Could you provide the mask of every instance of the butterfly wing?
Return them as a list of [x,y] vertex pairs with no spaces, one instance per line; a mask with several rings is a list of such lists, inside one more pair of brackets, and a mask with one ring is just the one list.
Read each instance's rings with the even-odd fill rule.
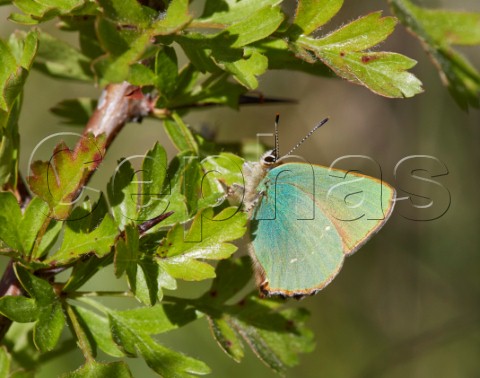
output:
[[391,186],[371,177],[321,166],[302,163],[287,163],[270,170],[258,188],[264,194],[253,215],[251,223],[251,232],[254,257],[260,266],[261,274],[265,279],[261,286],[261,290],[268,295],[300,296],[313,294],[324,287],[334,278],[341,268],[345,256],[353,253],[381,228],[393,209],[395,191]]

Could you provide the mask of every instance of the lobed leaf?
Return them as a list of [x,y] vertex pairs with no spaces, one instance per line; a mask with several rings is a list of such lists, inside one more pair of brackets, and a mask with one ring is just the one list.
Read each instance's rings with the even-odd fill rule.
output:
[[385,52],[361,52],[384,40],[393,31],[396,21],[390,17],[381,18],[380,12],[376,12],[352,22],[322,38],[316,39],[305,36],[298,37],[298,46],[311,52],[340,76],[357,84],[364,85],[374,92],[387,97],[411,97],[422,91],[421,82],[407,70],[415,65],[415,61],[400,54]]
[[89,361],[84,365],[78,369],[72,372],[62,375],[62,378],[92,378],[109,377],[124,378],[128,378],[132,377],[132,375],[127,364],[123,361],[119,361],[108,363],[101,363],[91,360],[93,361]]
[[92,81],[93,77],[93,73],[90,66],[91,63],[89,58],[85,56],[75,48],[69,44],[54,37],[42,31],[39,35],[40,43],[36,59],[34,64],[34,68],[47,75],[56,78],[88,82]]
[[340,10],[343,4],[343,0],[299,0],[297,6],[293,23],[290,29],[290,34],[297,35],[303,34],[307,36],[328,22]]
[[75,125],[84,126],[86,125],[97,106],[97,101],[93,99],[89,98],[79,98],[75,99],[70,99],[64,100],[60,102],[50,109],[50,111],[61,118],[63,123],[69,125]]
[[469,45],[480,44],[480,13],[470,13],[441,10],[430,10],[416,6],[407,0],[390,0],[392,10],[400,20],[422,43],[425,49],[434,62],[442,80],[459,106],[464,110],[468,110],[469,106],[480,107],[480,73],[471,65],[469,61],[451,47],[452,44]]
[[200,280],[215,277],[214,269],[211,265],[200,260],[215,260],[224,259],[232,255],[238,247],[228,242],[241,238],[245,232],[246,217],[244,213],[238,212],[237,208],[232,207],[225,209],[214,217],[212,209],[205,209],[197,214],[187,233],[182,225],[177,225],[170,229],[165,239],[156,252],[157,260],[160,267],[173,277],[186,280]]
[[36,161],[32,164],[31,168],[33,175],[27,178],[30,189],[48,204],[50,208],[50,216],[56,219],[66,219],[70,212],[73,204],[81,192],[84,181],[88,174],[96,169],[103,159],[105,138],[103,135],[94,137],[91,133],[82,138],[73,151],[68,148],[64,143],[57,145],[54,151],[51,161],[47,162]]
[[290,309],[281,309],[282,301],[267,299],[259,299],[256,294],[251,294],[235,304],[225,303],[246,285],[251,276],[251,261],[246,256],[236,260],[225,260],[218,264],[217,277],[213,282],[212,287],[202,298],[194,302],[198,309],[206,314],[214,337],[222,349],[237,362],[243,358],[243,345],[241,340],[245,341],[256,355],[268,366],[281,374],[289,367],[298,364],[298,354],[311,351],[313,347],[313,335],[305,326],[305,322],[308,316],[306,310],[300,308]]
[[65,324],[65,319],[63,313],[61,304],[52,287],[47,281],[35,276],[21,266],[15,265],[15,272],[18,279],[22,286],[35,302],[37,310],[37,314],[34,329],[34,342],[37,348],[42,352],[46,352],[54,349],[59,339]]
[[130,356],[141,355],[152,370],[164,377],[190,377],[194,374],[205,374],[210,372],[209,367],[202,362],[169,349],[154,341],[150,335],[174,329],[196,319],[198,314],[192,308],[179,305],[157,305],[152,307],[123,311],[110,311],[109,316],[112,335],[116,343]]

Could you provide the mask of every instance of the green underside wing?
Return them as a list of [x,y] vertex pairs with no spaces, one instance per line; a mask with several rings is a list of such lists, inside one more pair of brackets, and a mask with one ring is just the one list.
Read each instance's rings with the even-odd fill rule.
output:
[[261,195],[260,200],[253,212],[250,227],[253,249],[252,253],[260,275],[260,290],[267,295],[300,296],[313,294],[325,287],[337,274],[341,268],[345,256],[354,253],[374,234],[382,227],[392,212],[396,191],[389,185],[377,179],[359,174],[306,163],[285,163],[269,170],[256,189]]

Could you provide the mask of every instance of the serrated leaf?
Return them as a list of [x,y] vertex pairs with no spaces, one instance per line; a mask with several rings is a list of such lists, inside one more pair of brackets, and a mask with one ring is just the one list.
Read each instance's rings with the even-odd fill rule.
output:
[[122,361],[113,362],[109,363],[101,363],[94,361],[88,361],[87,363],[78,369],[72,372],[62,375],[62,378],[96,378],[107,377],[124,378],[128,378],[132,377],[132,375],[127,364]]
[[465,57],[450,47],[451,44],[467,45],[480,44],[480,13],[471,13],[442,10],[430,10],[416,6],[407,0],[390,0],[392,10],[404,25],[421,41],[424,48],[433,60],[442,80],[459,106],[464,110],[468,110],[469,106],[480,107],[480,74]]
[[191,17],[188,12],[189,2],[188,0],[171,0],[167,9],[166,13],[158,20],[154,22],[151,26],[155,35],[166,35],[171,34],[179,30],[191,21]]
[[79,259],[83,256],[92,253],[98,257],[102,257],[108,254],[113,246],[116,238],[119,232],[111,216],[107,214],[96,228],[92,230],[88,230],[76,228],[70,222],[66,225],[62,244],[56,252],[45,260],[45,263],[51,263],[59,266],[67,264]]
[[106,266],[110,264],[112,260],[112,256],[108,255],[102,258],[98,258],[93,255],[85,261],[81,260],[77,261],[74,266],[71,274],[68,280],[65,284],[63,288],[63,292],[72,292],[76,290],[82,286],[94,275],[101,269]]
[[123,25],[132,25],[141,28],[146,28],[150,23],[152,18],[156,17],[154,10],[148,7],[144,7],[135,0],[125,0],[121,1],[109,0],[98,0],[99,5],[102,7],[104,16],[108,19]]
[[5,244],[23,256],[28,256],[31,252],[38,233],[46,219],[48,214],[48,205],[37,197],[34,197],[26,208],[23,216],[19,205],[14,195],[9,192],[0,192],[0,238]]
[[244,347],[239,334],[230,324],[230,318],[228,315],[224,315],[220,318],[216,318],[208,317],[210,327],[212,334],[219,345],[234,361],[239,362],[243,359],[244,355]]
[[198,213],[187,233],[182,225],[176,225],[168,232],[167,236],[156,252],[160,266],[173,277],[186,280],[201,280],[214,277],[214,269],[207,263],[198,260],[213,260],[226,259],[238,248],[229,242],[242,237],[245,231],[246,218],[244,213],[238,212],[238,208],[227,208],[214,217],[212,208]]
[[328,22],[341,8],[343,4],[343,0],[299,0],[297,6],[293,23],[290,29],[290,34],[295,36],[301,34],[308,35],[310,34]]
[[64,143],[57,145],[54,151],[51,161],[47,162],[36,161],[31,165],[32,176],[27,177],[27,181],[32,191],[45,201],[50,207],[50,216],[54,218],[63,220],[67,218],[74,202],[78,196],[85,179],[89,173],[97,168],[101,162],[103,158],[105,142],[105,135],[100,135],[95,137],[89,133],[80,140],[73,151],[68,148]]
[[204,363],[164,347],[154,341],[150,335],[165,332],[186,324],[196,319],[197,315],[193,308],[182,305],[157,305],[153,307],[122,311],[110,311],[109,315],[112,334],[115,341],[120,346],[131,356],[141,355],[151,369],[164,377],[190,377],[194,374],[205,374],[209,372],[209,368]]
[[237,362],[243,357],[243,346],[241,342],[241,338],[245,341],[259,358],[268,366],[279,373],[283,373],[287,367],[292,366],[298,363],[298,354],[311,351],[313,347],[313,334],[304,326],[307,315],[306,310],[300,308],[290,309],[281,309],[282,301],[270,299],[259,299],[256,293],[250,294],[239,302],[230,305],[225,303],[247,284],[252,275],[250,258],[246,256],[236,260],[229,259],[221,262],[217,269],[217,276],[214,280],[211,289],[195,302],[198,310],[207,314],[213,335],[223,350]]
[[278,5],[283,1],[279,0],[245,0],[241,1],[231,0],[207,0],[205,4],[204,11],[201,18],[196,21],[201,22],[223,24],[231,24],[236,23],[260,11],[268,6],[271,7]]
[[136,273],[137,257],[139,249],[139,234],[138,229],[130,224],[125,227],[124,236],[119,238],[115,246],[115,258],[114,262],[115,266],[115,274],[117,278],[122,276],[125,272],[129,278],[134,280]]
[[75,311],[85,326],[85,330],[90,334],[95,343],[95,347],[97,347],[109,355],[115,357],[123,357],[124,355],[113,341],[111,333],[109,331],[109,324],[107,318],[96,313],[75,305]]
[[253,50],[249,52],[245,55],[245,58],[231,63],[224,62],[223,65],[228,72],[232,73],[235,79],[249,89],[256,89],[258,86],[258,82],[256,77],[261,75],[268,69],[268,59],[263,55]]
[[47,281],[33,275],[21,266],[15,265],[15,272],[19,281],[28,294],[34,299],[38,311],[37,318],[34,328],[34,342],[37,348],[43,352],[53,350],[59,339],[65,324],[65,319],[63,313],[61,304],[52,287]]
[[177,57],[174,49],[168,46],[164,46],[163,49],[159,50],[155,58],[155,71],[156,77],[155,82],[155,86],[160,92],[162,97],[169,98],[174,92],[176,88],[178,77],[178,68]]
[[23,87],[25,83],[38,47],[38,37],[36,32],[34,31],[27,34],[20,32],[12,34],[7,43],[0,39],[0,188],[10,187],[15,189],[16,185],[19,153],[19,147],[18,120],[21,108]]
[[72,12],[76,9],[81,8],[84,4],[86,0],[67,0],[45,1],[15,0],[13,2],[15,6],[23,12],[23,14],[19,14],[15,13],[10,15],[9,19],[16,22],[28,25],[33,25],[47,21],[58,16]]
[[422,91],[421,82],[412,74],[406,71],[416,64],[415,61],[400,54],[385,52],[360,52],[381,42],[393,31],[396,21],[390,17],[381,18],[380,11],[361,18],[320,39],[315,39],[301,35],[298,40],[298,46],[312,52],[328,66],[340,76],[357,84],[363,85],[378,94],[388,97],[411,97]]
[[64,100],[55,105],[50,111],[61,118],[62,118],[62,123],[69,125],[78,125],[85,126],[96,108],[97,104],[96,100],[89,98],[79,98],[75,99]]
[[221,38],[232,42],[228,44],[231,48],[242,47],[249,44],[267,37],[277,30],[277,29],[283,21],[285,16],[279,7],[275,6],[267,6],[253,13],[248,17],[224,29],[218,36],[219,40]]
[[26,323],[35,321],[38,317],[38,311],[37,306],[35,300],[21,296],[5,296],[0,299],[0,313],[4,316],[14,321],[21,323]]
[[198,146],[190,130],[177,113],[172,113],[172,119],[166,119],[164,122],[165,129],[170,138],[179,151],[190,151],[198,155]]
[[10,369],[11,357],[8,352],[5,346],[1,346],[0,349],[0,378],[7,378],[9,377]]
[[34,64],[34,68],[47,75],[56,78],[91,82],[93,78],[93,73],[90,67],[91,62],[89,58],[85,56],[71,45],[52,36],[43,32],[40,35],[40,43],[37,58]]

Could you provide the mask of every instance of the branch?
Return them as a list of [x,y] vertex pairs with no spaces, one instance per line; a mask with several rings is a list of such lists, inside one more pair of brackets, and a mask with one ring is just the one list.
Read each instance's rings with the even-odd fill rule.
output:
[[[102,134],[106,134],[105,150],[109,147],[117,135],[129,120],[138,122],[153,111],[154,101],[149,95],[144,95],[139,87],[124,82],[119,84],[110,84],[103,91],[98,102],[97,108],[91,117],[84,130],[84,135],[91,133],[96,136]],[[14,296],[23,295],[23,291],[15,275],[13,267],[13,260],[10,260],[6,268],[0,281],[0,297],[10,295]],[[6,317],[0,316],[0,340],[2,340],[9,328],[12,322]],[[95,171],[91,171],[91,173],[84,178],[84,182],[80,183],[79,187],[86,185]],[[21,197],[22,202],[29,200],[29,196],[25,194],[24,188],[17,189],[23,193]],[[81,142],[81,140],[77,142],[77,147]]]

